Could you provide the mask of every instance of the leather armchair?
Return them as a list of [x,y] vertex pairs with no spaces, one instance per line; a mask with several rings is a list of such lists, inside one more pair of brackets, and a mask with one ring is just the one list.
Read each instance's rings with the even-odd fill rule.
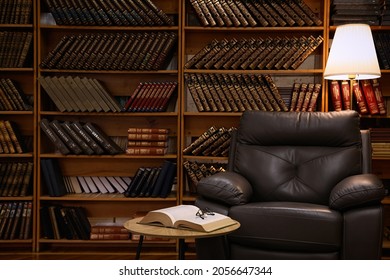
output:
[[277,112],[247,111],[243,113],[237,132],[232,138],[228,162],[228,170],[202,179],[197,186],[198,198],[195,204],[229,216],[241,223],[241,228],[225,237],[196,240],[196,246],[198,259],[377,259],[381,257],[383,218],[383,212],[381,201],[385,195],[385,190],[380,179],[371,173],[371,151],[368,131],[361,131],[359,127],[359,114],[353,110],[337,112]]

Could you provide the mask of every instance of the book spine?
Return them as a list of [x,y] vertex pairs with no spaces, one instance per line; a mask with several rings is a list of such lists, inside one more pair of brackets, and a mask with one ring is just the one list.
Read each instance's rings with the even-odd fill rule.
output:
[[81,148],[76,143],[66,132],[61,125],[61,124],[58,120],[54,120],[49,123],[50,126],[54,131],[68,147],[74,154],[80,154],[83,152]]
[[353,80],[352,83],[353,90],[354,96],[356,99],[357,104],[360,114],[364,115],[369,113],[368,112],[368,111],[365,99],[360,86],[359,81]]
[[379,114],[379,111],[378,106],[373,88],[371,83],[370,80],[362,80],[361,82],[360,80],[362,90],[366,101],[366,103],[368,106],[368,110],[371,115]]
[[387,111],[386,112],[386,107],[382,91],[380,84],[379,79],[373,79],[372,81],[371,79],[373,89],[375,94],[376,100],[378,104],[379,114],[382,115],[386,115]]
[[318,98],[320,94],[322,85],[320,83],[316,83],[314,87],[313,93],[311,97],[310,104],[309,102],[308,110],[306,111],[311,112],[316,111],[316,107]]
[[309,105],[314,89],[314,83],[309,83],[307,87],[307,89],[302,106],[301,111],[304,112],[308,110]]
[[351,108],[351,97],[350,86],[350,82],[346,80],[345,81],[341,81],[341,92],[342,102],[344,110],[350,110]]
[[334,80],[335,81],[331,81],[330,89],[331,95],[332,104],[335,111],[341,111],[342,109],[342,99],[340,89],[340,85],[338,81]]

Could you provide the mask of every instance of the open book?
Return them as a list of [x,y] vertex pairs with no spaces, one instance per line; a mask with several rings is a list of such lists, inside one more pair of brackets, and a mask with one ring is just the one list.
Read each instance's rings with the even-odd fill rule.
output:
[[238,223],[227,216],[217,213],[204,213],[203,215],[197,214],[200,209],[193,205],[179,205],[175,206],[161,209],[148,212],[139,222],[141,224],[145,224],[169,227],[181,229],[190,229],[205,232],[209,232],[229,226]]

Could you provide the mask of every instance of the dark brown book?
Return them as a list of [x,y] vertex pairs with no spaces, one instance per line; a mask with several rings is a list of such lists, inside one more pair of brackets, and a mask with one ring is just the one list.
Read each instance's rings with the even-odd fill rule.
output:
[[302,83],[299,90],[297,99],[295,111],[297,112],[302,111],[302,108],[304,101],[308,88],[308,83]]
[[13,154],[16,153],[16,150],[13,143],[11,139],[11,137],[7,129],[5,124],[5,120],[0,120],[0,128],[1,140],[0,138],[3,148],[4,152],[7,153]]
[[263,4],[263,2],[253,1],[253,3],[252,3],[259,13],[264,16],[267,22],[273,27],[277,26],[278,24],[278,23],[273,17],[262,4]]
[[68,104],[64,104],[61,98],[58,94],[58,90],[54,87],[54,85],[52,82],[50,77],[46,77],[40,76],[38,79],[38,80],[43,88],[50,98],[54,103],[57,108],[60,112],[64,112],[68,110]]
[[22,153],[26,152],[26,148],[24,142],[24,140],[20,132],[18,126],[13,122],[5,119],[4,124],[11,139],[13,146],[15,147],[16,153]]
[[186,73],[187,74],[184,74],[185,81],[188,89],[188,91],[192,97],[193,100],[198,111],[201,112],[205,111],[197,91],[195,88],[195,86],[194,82],[191,77],[191,75]]
[[292,56],[287,59],[287,60],[282,66],[283,69],[289,69],[294,62],[304,53],[306,49],[308,49],[310,44],[315,40],[314,36],[311,36],[307,37],[304,35],[300,37],[296,46],[296,50],[292,55]]
[[247,8],[253,15],[253,16],[256,21],[257,25],[259,25],[265,27],[269,25],[269,23],[266,19],[266,16],[259,12],[259,11],[251,1],[243,1],[243,3]]
[[319,35],[315,38],[304,52],[292,63],[290,67],[295,70],[296,69],[305,61],[307,57],[313,53],[322,43],[323,41],[323,37]]
[[26,162],[28,163],[24,163],[27,165],[25,173],[23,175],[23,179],[21,185],[20,196],[24,196],[28,195],[30,186],[31,184],[33,173],[34,164],[31,162]]
[[[234,38],[232,38],[227,42],[223,44],[223,47],[220,52],[216,55],[212,61],[213,62],[212,66],[216,69],[221,69],[223,65],[227,62],[234,53],[232,50],[232,49],[236,43],[237,45],[238,40]],[[223,41],[226,40],[225,38]]]
[[276,85],[271,76],[272,75],[266,74],[265,73],[262,77],[267,83],[277,103],[282,110],[283,111],[287,112],[288,110],[288,108],[283,99]]
[[305,2],[304,0],[296,0],[297,5],[303,10],[305,14],[307,14],[310,19],[318,26],[320,26],[324,23],[322,21],[313,11]]
[[307,88],[306,94],[305,94],[303,102],[301,109],[302,112],[304,112],[308,110],[308,108],[314,89],[314,83],[308,83]]
[[210,24],[203,11],[201,7],[200,6],[199,2],[196,0],[190,0],[190,2],[202,26],[209,26]]
[[232,111],[234,112],[238,112],[239,110],[234,97],[232,93],[229,89],[224,77],[226,75],[220,74],[215,74],[215,76],[218,81],[218,86],[224,94]]
[[244,38],[240,40],[237,43],[232,46],[228,53],[228,56],[230,52],[232,54],[230,56],[222,66],[224,69],[229,70],[227,69],[232,69],[231,66],[239,59],[242,54],[241,52],[243,48],[245,51],[247,45],[249,44],[247,40]]
[[295,111],[298,99],[300,88],[301,84],[299,83],[294,83],[293,86],[291,94],[290,102],[290,106],[289,111]]
[[61,139],[54,131],[51,127],[50,124],[50,123],[47,119],[43,119],[40,121],[40,125],[43,131],[53,143],[58,150],[59,150],[61,154],[67,155],[68,154],[72,152],[70,150]]
[[49,123],[49,124],[52,129],[72,152],[72,153],[76,154],[80,154],[84,152],[83,151],[78,144],[74,141],[62,126],[60,122],[58,120],[54,120]]
[[208,69],[212,68],[217,61],[221,58],[226,51],[224,52],[222,51],[228,43],[229,42],[225,39],[224,39],[220,41],[206,54],[194,65],[195,68],[200,69],[204,68]]
[[6,79],[2,79],[2,83],[3,83],[8,86],[11,92],[14,96],[15,98],[15,102],[21,110],[32,110],[32,106],[29,103],[27,99],[27,97],[23,91],[15,82],[8,78],[4,78]]
[[246,69],[250,67],[250,66],[257,57],[263,53],[267,46],[271,41],[273,39],[269,38],[266,39],[258,38],[257,37],[255,45],[252,47],[254,47],[253,51],[251,48],[250,53],[250,54],[246,59],[240,66],[240,68],[245,70]]
[[221,111],[224,111],[231,112],[232,110],[227,97],[224,91],[220,85],[218,81],[218,78],[212,73],[211,72],[208,76],[210,79],[210,87],[213,87],[215,90],[221,102],[221,106],[223,107],[223,110],[221,108]]
[[222,73],[222,78],[223,78],[228,91],[231,95],[238,110],[238,111],[242,112],[245,111],[245,108],[241,99],[237,91],[236,90],[234,83],[231,79],[229,75],[223,74]]
[[89,147],[93,150],[95,154],[99,155],[104,153],[104,151],[102,147],[84,130],[83,125],[76,121],[70,123],[71,128],[76,132]]
[[236,70],[240,68],[242,68],[243,63],[245,63],[250,56],[254,53],[259,45],[258,44],[259,40],[258,40],[254,38],[250,38],[247,43],[248,44],[244,44],[239,52],[240,54],[233,64],[231,66],[232,69]]
[[313,93],[311,97],[311,99],[309,103],[308,110],[306,111],[311,112],[316,111],[318,97],[320,96],[321,90],[322,85],[320,83],[316,83],[314,87]]
[[194,155],[198,155],[202,154],[204,150],[205,150],[211,145],[224,134],[228,130],[224,127],[220,127],[209,137],[198,146],[194,149],[193,149],[191,153]]
[[95,124],[90,123],[92,122],[88,122],[83,125],[84,130],[107,152],[112,155],[123,153],[123,150],[107,135]]
[[260,69],[258,65],[263,62],[272,51],[276,45],[278,41],[277,40],[279,39],[271,38],[267,38],[264,42],[259,49],[259,50],[254,52],[255,56],[255,57],[248,66],[251,70]]
[[304,26],[305,24],[305,22],[301,16],[297,14],[296,10],[293,9],[289,4],[289,2],[294,2],[292,1],[286,1],[278,0],[278,3],[285,12],[292,18],[296,25],[300,26]]
[[205,149],[202,151],[202,155],[208,156],[220,146],[224,143],[229,140],[231,136],[231,133],[230,128],[229,130],[225,130],[218,138]]
[[249,24],[245,16],[242,12],[239,7],[239,3],[241,2],[230,0],[225,0],[234,14],[238,20],[240,24],[239,26],[241,26],[245,27],[249,25]]
[[219,13],[216,7],[212,2],[211,0],[204,0],[204,2],[208,9],[217,26],[224,26],[225,24],[225,23]]
[[164,68],[168,63],[169,63],[168,58],[169,60],[174,51],[177,40],[177,34],[173,32],[169,32],[167,35],[167,41],[159,53],[158,51],[158,57],[151,67],[152,70],[160,70]]
[[287,25],[287,22],[283,19],[281,15],[279,15],[277,11],[273,8],[269,2],[272,2],[270,1],[261,1],[262,6],[264,7],[271,16],[278,24],[279,26],[283,27]]
[[281,2],[283,1],[273,0],[268,2],[270,3],[270,4],[275,10],[283,19],[289,26],[294,26],[296,22],[295,21],[290,15],[281,5]]
[[207,26],[216,26],[217,24],[216,20],[213,16],[209,8],[206,3],[208,1],[206,0],[197,0],[198,4],[204,16],[207,20],[208,24]]
[[167,152],[167,148],[163,147],[127,147],[125,151],[126,154],[129,155],[165,155]]
[[271,89],[268,87],[268,83],[264,79],[262,75],[258,75],[257,78],[258,81],[264,92],[272,107],[275,111],[281,111],[279,104],[272,93]]
[[184,67],[187,69],[190,69],[200,60],[209,52],[213,49],[216,44],[218,44],[218,40],[217,39],[213,39],[213,40],[198,52],[193,56],[186,62]]
[[372,79],[371,81],[373,89],[375,94],[376,100],[378,104],[379,114],[382,115],[386,115],[387,111],[386,110],[386,106],[382,91],[381,85],[380,84],[379,79]]
[[233,23],[231,19],[229,17],[227,13],[222,6],[220,1],[218,0],[211,0],[211,5],[213,5],[217,11],[225,26],[229,27],[233,25]]
[[60,124],[64,130],[70,137],[82,150],[84,154],[90,155],[94,154],[94,152],[91,147],[88,146],[88,145],[74,129],[72,128],[71,123],[72,122],[66,121],[65,121],[61,123]]
[[216,111],[221,112],[225,111],[225,107],[223,105],[222,101],[218,92],[217,91],[212,79],[211,78],[209,74],[203,74],[203,78],[211,97],[213,100],[217,109]]
[[190,77],[193,83],[194,88],[197,93],[197,97],[198,96],[203,108],[205,109],[203,110],[207,112],[211,111],[209,104],[208,104],[206,96],[202,89],[200,84],[195,74],[191,74]]
[[161,50],[161,45],[159,45],[159,44],[162,39],[163,35],[161,32],[158,32],[154,34],[154,39],[150,40],[150,46],[147,48],[145,48],[145,52],[143,56],[140,56],[140,65],[138,66],[138,70],[147,70],[151,69],[151,67],[156,59],[156,57],[159,52],[159,46]]
[[183,149],[183,154],[190,155],[194,149],[195,149],[199,146],[205,141],[214,133],[216,132],[218,128],[214,126],[211,126],[204,132],[194,141],[188,145],[188,146]]
[[257,68],[258,69],[265,69],[268,64],[271,69],[276,61],[272,61],[282,50],[285,44],[287,44],[288,40],[287,38],[283,38],[277,37],[273,39],[273,43],[269,46],[270,50],[264,58],[258,63]]
[[307,26],[312,26],[314,23],[312,19],[308,16],[297,3],[296,1],[288,0],[290,1],[286,1],[286,5],[287,3],[291,8],[299,17],[301,19],[302,19]]
[[280,69],[281,69],[284,64],[292,57],[295,52],[297,52],[300,47],[299,40],[298,38],[292,37],[291,37],[283,48],[284,52],[282,52],[282,56],[279,57],[277,62],[274,64],[274,68],[279,70]]
[[236,4],[238,9],[239,9],[243,16],[250,26],[255,27],[253,26],[257,26],[257,23],[255,19],[244,4],[246,2],[244,1],[237,1]]
[[245,87],[245,84],[241,82],[239,77],[238,79],[238,75],[234,74],[228,74],[230,79],[231,80],[235,90],[237,93],[241,102],[245,109],[246,110],[252,110],[250,98],[249,100],[247,95],[246,95],[243,87]]
[[241,25],[241,23],[237,17],[237,16],[234,11],[233,11],[228,3],[228,0],[219,0],[219,1],[221,4],[221,6],[228,16],[232,22],[233,24],[233,26],[237,27]]
[[209,111],[217,112],[218,110],[218,108],[212,95],[204,79],[202,74],[195,74],[200,87],[200,89],[203,93],[205,97],[207,104],[209,108]]
[[249,75],[244,75],[242,76],[245,83],[245,90],[247,95],[251,95],[253,97],[248,97],[248,100],[254,100],[252,101],[255,103],[251,104],[253,110],[260,110],[265,111],[267,110],[257,91],[257,90],[252,81]]

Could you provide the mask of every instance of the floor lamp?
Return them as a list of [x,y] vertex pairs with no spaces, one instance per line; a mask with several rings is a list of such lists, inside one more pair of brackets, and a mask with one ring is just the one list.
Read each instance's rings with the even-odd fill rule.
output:
[[324,74],[324,79],[331,80],[350,80],[350,106],[352,110],[353,90],[353,81],[379,78],[381,74],[370,26],[366,24],[345,24],[337,27],[334,36],[328,58]]

